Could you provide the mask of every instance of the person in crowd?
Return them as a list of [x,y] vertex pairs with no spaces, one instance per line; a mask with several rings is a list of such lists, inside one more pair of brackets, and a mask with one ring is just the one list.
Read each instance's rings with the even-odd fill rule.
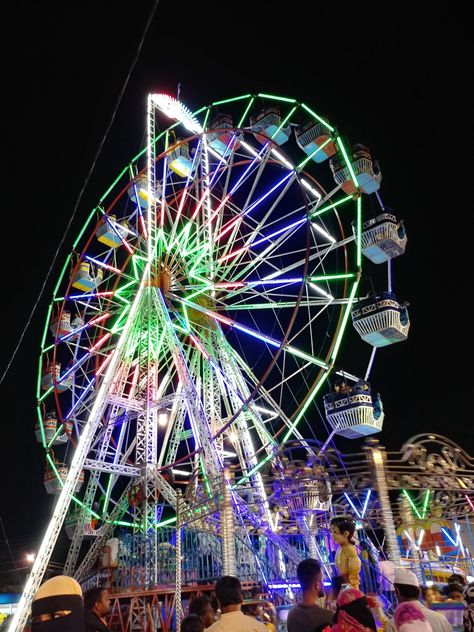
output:
[[49,579],[42,584],[33,598],[31,617],[31,632],[82,632],[84,616],[83,609],[82,589],[76,580],[67,576],[59,575]]
[[231,576],[222,576],[216,583],[215,590],[216,596],[220,604],[221,614],[220,618],[211,625],[207,630],[210,632],[268,632],[266,626],[252,617],[245,615],[241,610],[243,600],[243,596],[241,584],[238,578]]
[[466,585],[467,585],[467,581],[465,577],[461,574],[457,573],[453,573],[448,577],[447,582],[449,584],[453,583],[460,584],[463,586],[463,590]]
[[433,604],[442,601],[441,594],[439,589],[433,585],[434,586],[424,586],[421,588],[423,600],[424,604],[429,608]]
[[461,602],[463,601],[463,595],[464,587],[461,583],[450,582],[445,586],[444,591],[446,597],[446,601],[450,601]]
[[464,597],[465,607],[463,615],[463,622],[464,632],[474,632],[474,581],[465,586],[463,595]]
[[360,590],[350,587],[345,589],[341,590],[337,599],[337,608],[335,616],[335,623],[332,628],[328,626],[324,632],[377,632],[376,622],[372,613],[366,596]]
[[398,632],[432,632],[432,628],[425,615],[424,612],[410,601],[406,601],[399,604],[394,613],[394,619]]
[[109,611],[110,605],[110,600],[106,589],[101,587],[95,587],[88,590],[84,595],[84,628],[85,632],[110,632],[105,618]]
[[335,560],[336,565],[340,574],[345,577],[348,583],[354,588],[359,589],[360,578],[361,562],[354,545],[355,522],[351,516],[337,516],[331,519],[331,534],[334,541],[338,546],[336,553]]
[[209,627],[214,623],[216,618],[216,614],[214,609],[212,605],[211,599],[206,595],[202,595],[197,597],[193,599],[189,606],[189,614],[195,614],[199,616],[202,620],[205,628]]
[[204,632],[205,628],[202,617],[197,614],[193,613],[188,615],[182,620],[181,625],[181,632]]
[[334,612],[318,605],[318,601],[323,587],[323,583],[321,565],[317,560],[309,558],[300,562],[297,568],[297,575],[302,591],[302,598],[301,603],[292,607],[288,613],[287,624],[288,632],[320,632],[324,627],[333,622],[334,616]]
[[[431,626],[433,632],[453,632],[453,628],[444,615],[429,609],[422,605],[419,600],[421,592],[417,576],[411,570],[401,567],[395,568],[394,583],[394,587],[399,603],[409,602],[421,611],[427,621]],[[387,623],[386,632],[397,632],[398,630],[396,623],[392,617]]]

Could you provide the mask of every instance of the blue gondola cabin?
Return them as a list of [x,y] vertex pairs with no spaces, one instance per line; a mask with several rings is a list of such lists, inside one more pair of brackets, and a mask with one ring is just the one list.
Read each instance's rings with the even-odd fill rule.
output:
[[363,223],[362,228],[361,246],[363,254],[373,262],[377,264],[383,263],[405,253],[407,238],[406,232],[402,221],[398,221],[395,215],[385,212]]

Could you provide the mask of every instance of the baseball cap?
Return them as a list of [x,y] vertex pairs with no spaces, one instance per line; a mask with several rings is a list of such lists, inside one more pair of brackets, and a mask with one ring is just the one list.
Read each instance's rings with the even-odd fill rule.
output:
[[401,567],[395,568],[394,583],[397,584],[409,585],[412,586],[419,587],[419,581],[415,573],[408,569]]

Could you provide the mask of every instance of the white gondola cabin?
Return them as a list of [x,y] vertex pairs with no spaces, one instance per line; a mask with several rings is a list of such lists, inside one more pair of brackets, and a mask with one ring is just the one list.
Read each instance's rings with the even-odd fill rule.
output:
[[[382,176],[377,162],[373,161],[368,148],[360,144],[356,144],[352,149],[350,159],[352,167],[358,186],[363,193],[370,194],[375,192],[379,189]],[[342,154],[338,153],[330,159],[330,167],[336,182],[348,195],[352,195],[357,192],[357,188],[352,178],[350,171]]]
[[311,121],[295,130],[295,137],[298,145],[307,155],[311,157],[313,161],[320,163],[333,156],[336,152],[336,148],[332,138],[330,130],[322,123],[318,121]]
[[376,433],[382,430],[384,415],[382,403],[379,394],[372,395],[370,386],[366,382],[365,387],[353,386],[346,394],[332,393],[323,396],[326,417],[335,433],[347,438],[358,438]]
[[[231,116],[226,114],[220,114],[212,120],[209,129],[212,130],[216,130],[216,132],[209,132],[207,135],[208,142],[213,149],[221,155],[223,155],[227,152],[233,138],[236,134],[232,132],[233,126],[233,120]],[[238,138],[235,138],[232,143],[232,148],[237,149],[240,145]]]
[[388,212],[384,212],[374,218],[368,220],[362,224],[362,231],[361,242],[363,254],[373,262],[377,264],[383,263],[405,253],[407,238],[406,232],[402,221],[398,221],[395,215]]
[[[59,424],[60,429],[58,434],[58,416],[54,411],[46,414],[43,420],[43,427],[46,443],[49,444],[53,441],[53,445],[64,443],[68,440],[72,430],[73,425],[71,421],[66,421],[62,424]],[[40,422],[38,421],[35,427],[35,435],[38,442],[42,442],[42,436]]]
[[286,464],[280,477],[275,479],[274,486],[275,491],[280,500],[280,503],[286,507],[290,513],[297,514],[308,514],[329,511],[331,506],[331,487],[323,472],[316,472],[314,467],[308,466],[305,462],[295,461],[291,461]]
[[288,139],[291,133],[291,127],[288,125],[284,127],[281,126],[281,119],[280,112],[275,108],[267,108],[257,115],[250,118],[251,126],[251,130],[258,141],[262,144],[267,143],[270,139],[278,145],[283,145]]
[[192,161],[190,157],[188,144],[182,141],[175,146],[171,151],[168,157],[168,164],[170,169],[178,175],[182,177],[188,177],[191,172],[192,166]]
[[364,341],[375,347],[382,347],[406,340],[408,336],[410,321],[407,306],[399,303],[393,293],[389,292],[384,293],[357,302],[352,312],[352,321],[354,327]]
[[[46,489],[49,494],[59,494],[61,491],[69,471],[69,467],[63,464],[57,464],[55,465],[58,475],[48,463],[46,466],[44,476],[44,482]],[[74,493],[79,493],[85,478],[84,472],[81,472],[74,489]]]

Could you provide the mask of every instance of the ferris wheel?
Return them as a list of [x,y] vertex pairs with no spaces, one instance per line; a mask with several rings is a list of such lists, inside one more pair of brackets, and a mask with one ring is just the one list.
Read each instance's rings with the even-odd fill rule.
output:
[[[210,498],[215,494],[221,472],[230,463],[236,481],[248,481],[242,502],[259,508],[253,519],[271,529],[274,521],[260,471],[288,439],[327,438],[328,432],[316,418],[314,401],[335,365],[358,291],[362,268],[364,195],[378,191],[381,175],[366,148],[350,148],[330,122],[296,99],[264,94],[239,96],[192,111],[171,96],[155,94],[148,97],[147,147],[130,162],[103,194],[77,238],[56,285],[42,341],[36,434],[46,450],[45,484],[49,493],[59,494],[55,511],[25,594],[37,587],[65,518],[71,542],[65,573],[80,572],[86,562],[77,565],[83,538],[95,538],[96,543],[117,525],[146,531],[158,527],[176,505],[178,483]],[[361,435],[380,430],[380,424],[364,420]]]

